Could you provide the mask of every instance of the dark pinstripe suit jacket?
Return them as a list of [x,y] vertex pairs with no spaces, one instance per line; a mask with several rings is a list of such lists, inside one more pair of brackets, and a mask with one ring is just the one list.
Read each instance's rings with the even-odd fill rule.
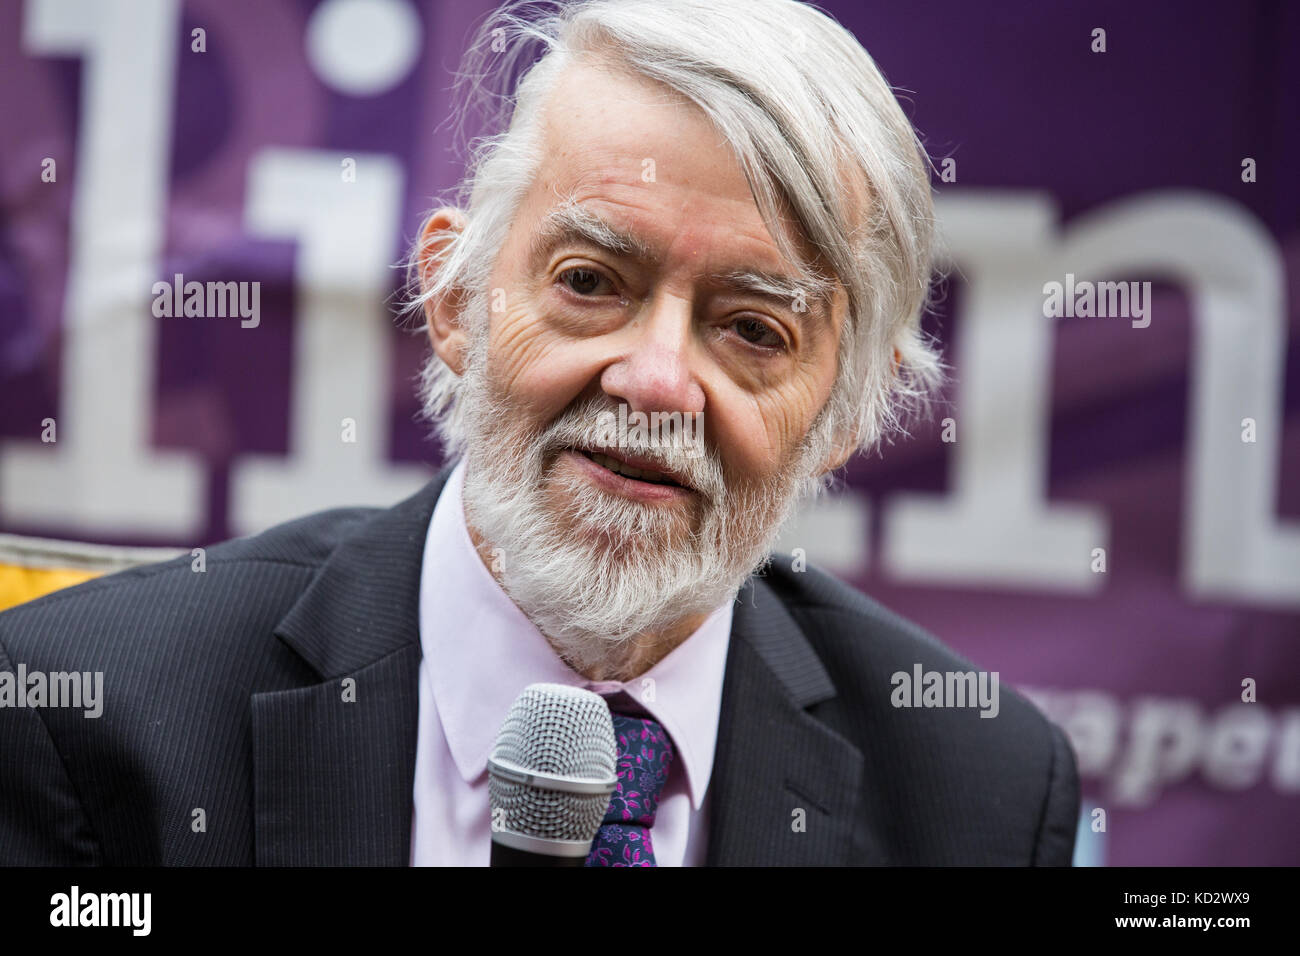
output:
[[[318,514],[209,549],[204,573],[195,573],[188,557],[95,580],[0,614],[0,671],[98,671],[104,674],[103,716],[87,719],[79,709],[0,708],[0,864],[218,865],[408,863],[417,726],[418,594],[426,526],[448,471],[419,493],[389,510],[349,509]],[[897,671],[973,669],[934,638],[854,590],[814,570],[794,574],[779,560],[739,593],[724,683],[708,851],[710,864],[1069,864],[1080,802],[1074,757],[1062,733],[1022,698],[1003,688],[998,717],[982,720],[974,709],[894,709],[890,676]],[[343,702],[343,680],[355,679],[355,702]],[[200,808],[207,829],[195,832]]]

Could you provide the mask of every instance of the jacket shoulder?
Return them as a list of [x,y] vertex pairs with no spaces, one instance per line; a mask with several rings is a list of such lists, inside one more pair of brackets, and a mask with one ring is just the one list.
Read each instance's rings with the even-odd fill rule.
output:
[[[0,671],[42,672],[52,689],[56,680],[78,687],[69,704],[0,709],[0,861],[63,865],[93,863],[152,865],[173,862],[220,866],[253,862],[253,818],[236,810],[250,799],[253,775],[250,694],[300,687],[317,680],[309,665],[274,634],[277,626],[335,550],[372,512],[352,509],[323,512],[207,548],[200,559],[191,554],[92,580],[0,613]],[[189,825],[197,794],[204,794],[207,808],[223,807],[221,840],[192,841]]]
[[816,629],[818,634],[841,639],[850,639],[868,629],[873,641],[906,647],[957,663],[970,664],[931,633],[845,582],[810,564],[797,571],[793,569],[794,561],[787,556],[778,555],[773,558],[764,580],[777,594],[788,609],[797,616],[827,625]]
[[170,560],[127,569],[49,594],[0,613],[0,640],[12,657],[39,658],[54,650],[77,653],[114,643],[120,651],[154,649],[187,633],[229,640],[270,627],[285,613],[339,543],[378,509],[350,508],[324,511],[283,523],[257,534],[225,541],[202,549],[202,554],[187,551]]
[[[1065,734],[995,672],[981,668],[924,629],[847,584],[812,566],[796,572],[789,558],[775,556],[764,578],[815,650],[837,690],[835,697],[814,707],[814,714],[862,750],[871,782],[863,791],[874,818],[890,821],[883,853],[893,861],[922,863],[1069,864],[1080,802],[1076,761]],[[916,679],[937,673],[950,687],[979,688],[974,701],[950,694],[933,706],[922,702]]]

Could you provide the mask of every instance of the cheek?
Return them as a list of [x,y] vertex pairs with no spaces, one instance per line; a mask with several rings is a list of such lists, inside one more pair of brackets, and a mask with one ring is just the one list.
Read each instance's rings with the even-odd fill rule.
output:
[[728,469],[740,477],[769,476],[785,466],[794,449],[803,438],[830,394],[832,374],[822,374],[825,370],[801,369],[799,374],[761,393],[740,392],[714,396],[714,435]]
[[[713,435],[728,471],[740,481],[769,476],[781,467],[791,448],[801,435],[796,432],[797,424],[782,396],[767,393],[762,396],[748,395],[732,396],[729,403],[720,398],[713,406]],[[706,405],[706,422],[710,416]]]
[[512,302],[508,299],[504,311],[491,314],[488,356],[489,377],[497,393],[543,423],[552,421],[576,399],[590,381],[592,373],[586,366],[580,349],[539,320],[530,300],[518,295]]

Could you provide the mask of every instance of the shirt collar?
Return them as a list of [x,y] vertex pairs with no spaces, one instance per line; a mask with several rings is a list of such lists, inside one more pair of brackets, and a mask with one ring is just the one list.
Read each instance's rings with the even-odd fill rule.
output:
[[547,682],[587,688],[608,698],[624,691],[664,727],[673,740],[676,756],[684,767],[692,806],[698,811],[708,788],[715,752],[724,674],[732,621],[732,601],[712,612],[696,631],[646,673],[628,682],[590,681],[569,667],[502,589],[473,546],[464,517],[462,497],[466,465],[463,460],[456,464],[436,505],[428,527],[421,574],[420,605],[420,637],[441,725],[455,764],[463,779],[470,783],[486,772],[487,761],[501,724],[518,693],[529,683]]

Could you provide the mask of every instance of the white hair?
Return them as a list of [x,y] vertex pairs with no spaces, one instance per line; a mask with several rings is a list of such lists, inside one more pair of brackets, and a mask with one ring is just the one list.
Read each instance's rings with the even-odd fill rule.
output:
[[[855,37],[821,10],[792,0],[530,0],[506,4],[491,14],[478,29],[457,82],[473,94],[461,115],[462,125],[477,108],[489,131],[474,142],[466,175],[447,204],[465,210],[466,228],[422,234],[407,263],[416,293],[405,304],[413,314],[448,293],[481,294],[542,156],[542,105],[564,66],[580,55],[662,84],[688,98],[716,125],[743,167],[760,213],[783,254],[818,276],[781,223],[786,208],[806,241],[844,287],[848,301],[833,392],[804,441],[819,454],[846,440],[857,450],[871,450],[923,410],[944,376],[937,349],[919,322],[928,299],[934,256],[934,218],[926,153],[884,77]],[[438,428],[449,458],[463,455],[468,437],[462,405],[462,380],[433,353],[422,370],[424,413]],[[473,342],[486,337],[486,329],[466,329]],[[471,320],[485,324],[486,311]]]

